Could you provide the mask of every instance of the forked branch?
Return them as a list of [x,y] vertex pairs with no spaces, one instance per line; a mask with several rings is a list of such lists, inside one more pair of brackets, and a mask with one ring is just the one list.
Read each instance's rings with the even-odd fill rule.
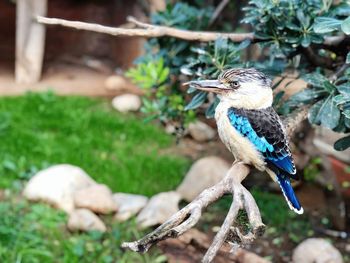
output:
[[111,27],[98,24],[75,21],[71,21],[63,19],[43,17],[44,16],[35,16],[35,21],[42,24],[49,25],[58,25],[73,28],[80,30],[84,30],[101,33],[109,34],[115,36],[144,37],[150,38],[151,37],[172,37],[189,41],[196,41],[207,42],[214,41],[219,38],[227,38],[234,42],[241,42],[246,39],[255,40],[253,33],[224,33],[214,32],[196,31],[192,31],[163,26],[149,24],[141,22],[132,17],[128,17],[127,20],[131,23],[139,27],[140,28],[133,28]]
[[[138,241],[122,243],[122,247],[130,249],[137,252],[146,252],[154,244],[164,239],[171,237],[177,237],[194,226],[199,220],[204,209],[227,193],[231,194],[233,198],[232,204],[224,222],[214,239],[212,244],[203,258],[203,262],[212,262],[219,249],[225,241],[237,244],[246,244],[251,242],[257,237],[263,234],[265,227],[262,222],[259,210],[254,199],[249,192],[241,183],[250,171],[249,166],[239,162],[233,165],[222,180],[214,186],[203,191],[197,198],[175,214],[167,221],[152,232]],[[238,214],[239,210],[246,210],[251,228],[248,233],[243,233],[233,225]]]
[[[242,162],[236,162],[231,167],[224,178],[217,184],[205,190],[194,200],[175,214],[163,224],[153,231],[139,240],[132,242],[124,242],[121,247],[130,249],[136,252],[147,252],[151,246],[164,239],[177,237],[193,227],[199,220],[204,209],[227,193],[232,194],[232,203],[227,215],[220,229],[216,235],[211,245],[202,259],[203,263],[211,263],[225,241],[231,244],[233,252],[240,246],[249,244],[264,233],[265,227],[262,221],[259,209],[251,193],[241,184],[250,171],[250,167]],[[300,124],[306,117],[306,113],[307,109],[305,108],[288,118],[286,122],[287,124],[286,130],[289,136],[294,132],[296,126]],[[239,228],[234,226],[238,214],[240,210],[245,210],[247,215],[250,227],[247,233],[243,233]]]

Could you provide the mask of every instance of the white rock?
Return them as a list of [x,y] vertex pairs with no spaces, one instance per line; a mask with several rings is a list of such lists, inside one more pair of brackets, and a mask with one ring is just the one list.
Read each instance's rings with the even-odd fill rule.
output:
[[194,140],[201,142],[208,141],[214,138],[216,133],[214,129],[205,123],[200,121],[195,121],[197,122],[190,123],[188,127],[189,134],[191,135]]
[[67,226],[70,231],[88,231],[95,230],[99,231],[104,232],[106,231],[106,227],[99,217],[89,210],[87,209],[77,209],[70,214]]
[[339,251],[331,244],[324,239],[320,238],[310,238],[305,240],[296,247],[293,253],[293,262],[296,263],[342,263],[343,261],[342,257]]
[[115,91],[128,90],[129,86],[131,85],[129,81],[127,81],[124,77],[116,75],[111,75],[113,76],[109,76],[105,81],[105,87],[110,90],[117,90]]
[[26,198],[32,201],[43,201],[69,213],[74,210],[74,200],[73,196],[74,192],[83,188],[91,186],[97,183],[92,179],[81,168],[67,164],[62,164],[60,165],[56,165],[38,172],[37,174],[32,177],[24,189],[23,194]]
[[139,97],[139,96],[132,94],[123,94],[125,95],[116,96],[112,101],[112,106],[117,110],[121,112],[125,112],[136,111],[141,107],[141,100]]
[[85,208],[97,213],[108,214],[117,210],[117,206],[113,199],[112,191],[105,185],[101,184],[97,184],[89,187],[84,188],[74,193],[74,203],[77,208]]
[[113,194],[113,199],[117,206],[118,206],[118,210],[116,214],[115,215],[115,219],[119,221],[124,221],[135,215],[143,208],[144,208],[148,201],[148,198],[144,196],[140,195],[129,194],[123,193],[117,193]]
[[171,216],[179,210],[178,204],[180,200],[180,195],[174,191],[169,191],[171,192],[166,192],[160,193],[152,197],[148,203],[139,214],[136,220],[139,226],[143,228],[160,224],[164,223]]
[[212,186],[220,181],[226,174],[230,166],[226,161],[220,158],[214,156],[211,156],[198,159],[192,166],[182,182],[178,187],[176,191],[180,194],[182,198],[189,202],[195,198],[205,189]]

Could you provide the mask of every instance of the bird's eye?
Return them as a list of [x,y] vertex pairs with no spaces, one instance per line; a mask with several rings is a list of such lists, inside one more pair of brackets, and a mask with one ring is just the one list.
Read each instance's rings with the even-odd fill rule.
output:
[[231,85],[233,88],[238,88],[239,86],[239,82],[237,81],[233,81],[232,80]]

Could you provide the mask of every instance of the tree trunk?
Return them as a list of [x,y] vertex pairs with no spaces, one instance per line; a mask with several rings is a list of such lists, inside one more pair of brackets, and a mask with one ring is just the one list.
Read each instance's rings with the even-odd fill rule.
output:
[[45,42],[45,26],[36,22],[33,18],[37,15],[46,15],[47,11],[47,0],[17,0],[16,37],[16,61],[15,70],[16,82],[21,83],[35,83],[40,79],[41,75],[43,61]]

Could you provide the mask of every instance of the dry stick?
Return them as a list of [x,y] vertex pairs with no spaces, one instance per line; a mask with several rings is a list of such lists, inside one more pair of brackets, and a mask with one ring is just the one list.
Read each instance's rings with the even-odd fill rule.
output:
[[225,7],[229,2],[229,0],[222,0],[215,10],[209,22],[209,25],[212,25],[220,14]]
[[254,33],[221,33],[215,32],[193,31],[178,29],[165,26],[152,25],[144,23],[138,21],[134,18],[131,17],[127,20],[131,21],[138,26],[143,28],[126,28],[103,26],[98,24],[82,22],[78,21],[71,21],[62,19],[54,18],[49,18],[41,16],[36,16],[34,19],[39,23],[49,25],[59,25],[74,28],[80,30],[84,30],[96,32],[109,34],[114,36],[145,37],[163,37],[165,36],[172,37],[189,41],[196,41],[207,42],[214,41],[219,38],[227,38],[234,42],[241,42],[247,39],[254,40]]
[[[195,31],[185,30],[164,26],[154,25],[141,22],[133,17],[128,17],[127,20],[142,28],[128,28],[104,26],[99,24],[68,20],[56,18],[50,18],[42,16],[36,16],[32,19],[39,23],[47,25],[59,25],[61,26],[100,33],[109,34],[115,36],[138,37],[144,37],[148,38],[157,37],[172,37],[189,41],[211,42],[219,38],[227,38],[234,42],[241,42],[248,39],[254,42],[264,41],[255,37],[253,32],[243,33],[225,33],[217,32]],[[335,37],[326,37],[324,43],[330,45],[336,45],[344,40],[344,36],[337,36]]]

